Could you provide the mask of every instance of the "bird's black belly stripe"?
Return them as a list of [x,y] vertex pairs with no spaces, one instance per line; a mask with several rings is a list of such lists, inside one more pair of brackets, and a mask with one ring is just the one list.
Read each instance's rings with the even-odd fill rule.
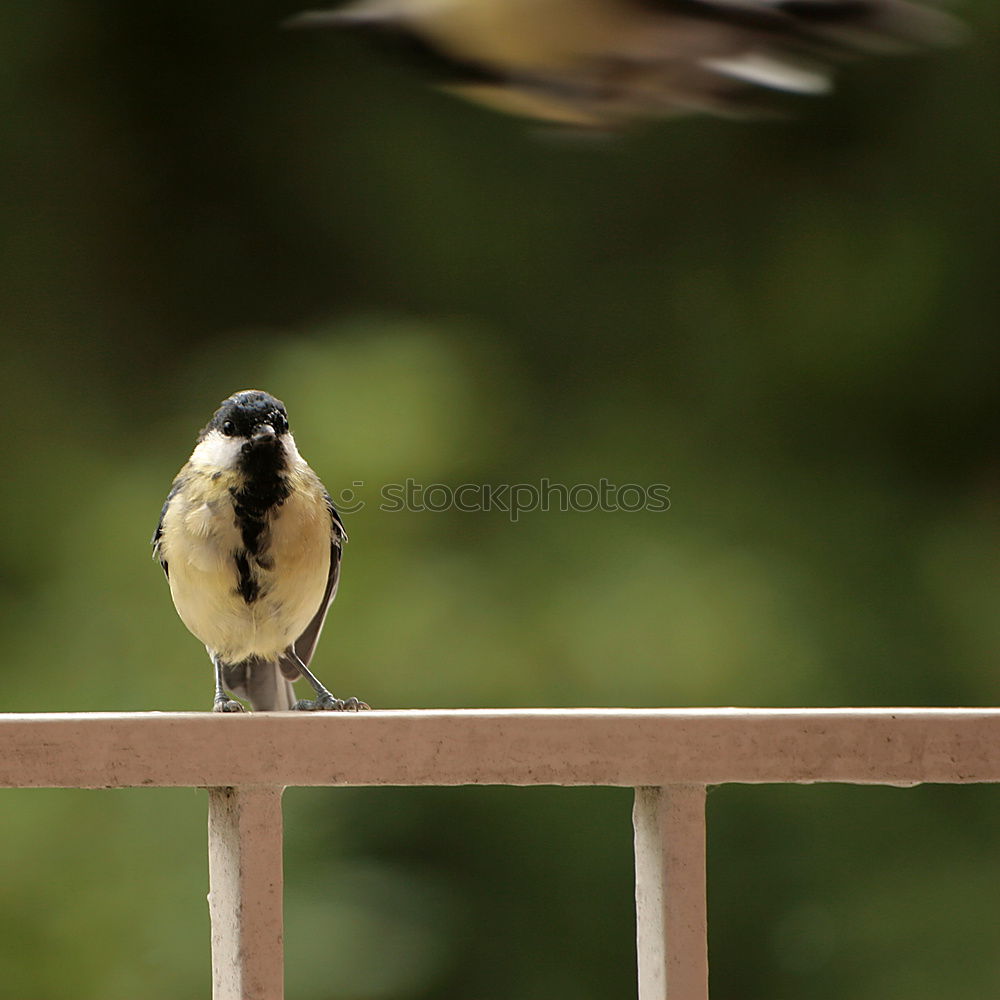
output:
[[247,604],[253,604],[260,595],[260,587],[258,582],[252,575],[248,553],[244,550],[236,553],[234,557],[238,575],[237,591]]
[[253,556],[262,555],[266,547],[266,533],[269,515],[282,505],[290,493],[290,488],[284,477],[274,476],[248,483],[244,488],[231,490],[237,525],[240,531],[243,544],[249,554]]
[[253,446],[244,446],[239,465],[246,478],[242,487],[230,489],[236,525],[239,530],[243,548],[234,555],[238,576],[237,591],[248,605],[254,602],[261,596],[261,585],[251,571],[251,564],[265,570],[273,567],[273,561],[268,552],[270,522],[289,495],[291,490],[285,475],[285,455],[281,445],[272,440]]

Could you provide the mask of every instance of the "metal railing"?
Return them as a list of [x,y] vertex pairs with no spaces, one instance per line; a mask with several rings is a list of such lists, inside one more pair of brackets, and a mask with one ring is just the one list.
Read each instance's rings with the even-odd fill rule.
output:
[[795,709],[374,711],[357,714],[295,714],[221,715],[185,713],[0,715],[0,787],[65,787],[84,788],[190,786],[209,789],[209,854],[214,1000],[281,1000],[283,993],[281,793],[286,786],[596,785],[633,787],[639,1000],[705,1000],[708,996],[707,920],[705,898],[705,790],[713,784],[838,782],[903,786],[1000,781],[1000,709],[902,709]]

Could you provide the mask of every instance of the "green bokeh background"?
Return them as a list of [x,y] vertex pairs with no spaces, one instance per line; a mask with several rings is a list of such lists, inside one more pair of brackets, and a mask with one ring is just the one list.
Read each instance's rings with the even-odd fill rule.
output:
[[[343,584],[314,664],[331,688],[381,707],[993,704],[1000,698],[998,583],[1000,228],[1000,17],[992,4],[967,2],[970,43],[944,55],[849,66],[837,94],[790,121],[760,125],[695,119],[648,127],[613,142],[570,140],[448,100],[349,36],[306,36],[275,30],[292,2],[37,2],[0,7],[0,207],[2,381],[7,470],[0,502],[2,711],[202,710],[211,702],[210,664],[175,615],[147,543],[169,482],[217,401],[239,387],[262,386],[287,401],[301,448],[334,493],[352,487],[366,506],[350,516]],[[633,994],[630,805],[625,789],[294,789],[285,794],[289,1000],[588,1000]],[[1000,991],[998,908],[1000,793],[991,788],[717,788],[708,798],[712,1000],[980,1000]],[[210,995],[204,792],[181,790],[4,792],[0,798],[0,997],[37,1000],[176,1000]],[[669,483],[670,511],[629,513],[386,512],[378,508],[383,484],[559,483]]]

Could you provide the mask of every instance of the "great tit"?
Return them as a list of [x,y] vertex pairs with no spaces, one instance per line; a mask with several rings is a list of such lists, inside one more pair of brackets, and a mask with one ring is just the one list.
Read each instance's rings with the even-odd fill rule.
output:
[[[175,607],[184,624],[206,647],[215,669],[214,712],[235,712],[244,710],[225,690],[247,699],[254,710],[355,710],[369,707],[355,698],[336,699],[308,669],[330,605],[337,593],[342,550],[348,538],[328,491],[297,450],[283,403],[263,390],[243,390],[225,399],[199,435],[192,455],[173,481],[152,540],[154,554],[166,574]],[[295,702],[291,681],[303,675],[314,688],[316,699]]]
[[354,27],[374,30],[437,64],[442,87],[495,109],[553,123],[607,131],[638,117],[660,117],[695,112],[741,117],[775,110],[763,97],[769,90],[811,95],[829,91],[833,66],[853,56],[894,52],[957,40],[962,31],[948,14],[904,0],[356,0],[338,9],[304,12],[285,22],[288,27]]

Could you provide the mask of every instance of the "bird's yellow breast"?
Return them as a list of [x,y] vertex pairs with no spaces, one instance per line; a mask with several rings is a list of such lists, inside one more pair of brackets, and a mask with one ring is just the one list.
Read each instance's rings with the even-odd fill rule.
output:
[[325,591],[331,560],[331,523],[319,479],[308,468],[295,470],[288,475],[289,496],[266,514],[255,552],[247,548],[230,490],[240,487],[236,474],[217,471],[189,470],[186,481],[164,514],[162,556],[168,564],[171,594],[178,613],[190,631],[226,662],[239,662],[251,656],[274,658],[299,637],[320,606]]

